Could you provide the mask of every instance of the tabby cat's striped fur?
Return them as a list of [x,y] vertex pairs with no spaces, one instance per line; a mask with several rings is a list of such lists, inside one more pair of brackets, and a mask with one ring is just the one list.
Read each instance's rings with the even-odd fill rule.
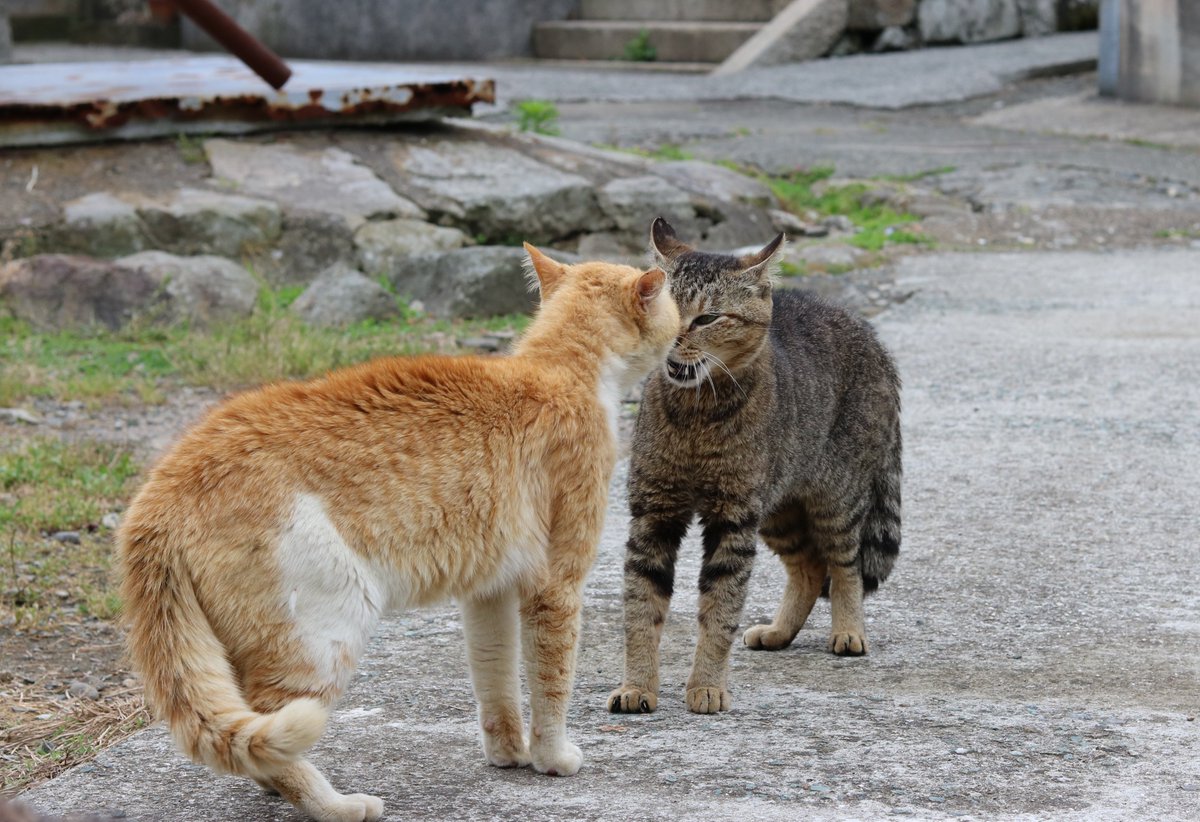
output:
[[791,644],[824,587],[831,598],[833,626],[828,649],[841,656],[866,653],[862,599],[889,575],[899,550],[901,461],[899,380],[890,357],[866,323],[808,293],[789,291],[772,294],[770,268],[783,243],[782,234],[757,254],[744,257],[699,252],[682,243],[661,217],[652,228],[652,248],[669,277],[681,315],[681,331],[664,367],[649,378],[635,430],[630,481],[631,530],[625,567],[626,668],[623,684],[608,699],[613,712],[649,712],[657,707],[658,647],[672,590],[677,549],[694,515],[703,526],[703,562],[700,576],[699,638],[685,696],[689,710],[706,714],[730,708],[726,665],[743,606],[759,535],[779,557],[788,572],[787,588],[773,623],[748,629],[743,640],[752,649],[778,650]]

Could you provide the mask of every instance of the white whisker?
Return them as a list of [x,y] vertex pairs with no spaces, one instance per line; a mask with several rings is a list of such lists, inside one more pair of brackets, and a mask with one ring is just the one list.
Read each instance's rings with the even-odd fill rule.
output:
[[720,358],[710,353],[706,352],[705,356],[712,359],[726,374],[743,396],[746,397],[746,393],[740,385],[732,373]]

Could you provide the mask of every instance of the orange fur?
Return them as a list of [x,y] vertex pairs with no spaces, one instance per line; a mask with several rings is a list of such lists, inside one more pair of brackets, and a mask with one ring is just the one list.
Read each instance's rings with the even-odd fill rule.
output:
[[[155,467],[123,520],[118,537],[131,656],[144,678],[147,699],[186,753],[218,770],[249,776],[273,787],[316,819],[377,819],[383,806],[375,797],[337,794],[300,755],[320,737],[328,708],[344,689],[374,621],[390,610],[455,598],[463,605],[485,752],[494,765],[523,765],[565,775],[578,769],[580,756],[565,738],[565,712],[573,675],[582,586],[597,549],[616,446],[612,407],[622,391],[660,362],[679,325],[662,273],[596,263],[561,266],[527,245],[544,296],[538,315],[509,358],[431,357],[381,359],[303,383],[277,384],[236,396],[210,413]],[[522,738],[515,663],[518,608],[530,685],[532,745]]]

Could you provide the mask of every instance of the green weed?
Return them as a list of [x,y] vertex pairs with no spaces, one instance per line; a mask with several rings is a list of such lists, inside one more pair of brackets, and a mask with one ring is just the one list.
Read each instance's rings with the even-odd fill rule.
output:
[[557,125],[559,112],[554,103],[544,100],[531,99],[517,102],[516,107],[518,119],[518,129],[523,132],[532,132],[549,136],[558,136],[561,132]]
[[650,32],[646,29],[642,29],[625,45],[623,59],[628,61],[639,62],[654,62],[657,58],[657,51],[655,47],[650,41]]

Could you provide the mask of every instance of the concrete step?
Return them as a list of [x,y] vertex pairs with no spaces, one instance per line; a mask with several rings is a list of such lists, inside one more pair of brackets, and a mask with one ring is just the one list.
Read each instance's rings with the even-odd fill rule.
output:
[[708,22],[717,21],[768,22],[789,0],[582,0],[579,17],[586,20],[655,21],[677,21]]
[[720,63],[761,28],[762,23],[732,22],[576,21],[561,21],[534,24],[533,53],[540,58],[565,59],[621,59],[626,55],[626,46],[644,31],[648,32],[648,43],[654,47],[658,62]]

